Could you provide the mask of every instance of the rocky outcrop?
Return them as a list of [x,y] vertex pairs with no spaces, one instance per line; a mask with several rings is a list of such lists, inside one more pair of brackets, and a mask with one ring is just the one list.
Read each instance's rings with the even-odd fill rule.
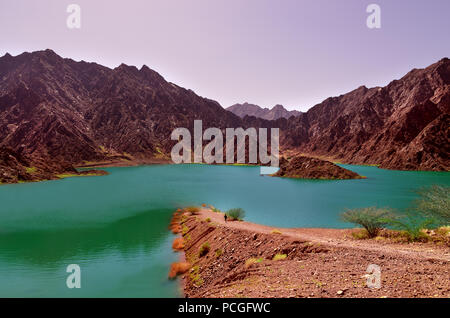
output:
[[328,161],[299,155],[289,159],[282,158],[280,161],[280,168],[278,172],[274,174],[274,176],[281,177],[295,178],[314,179],[359,179],[363,177],[354,172],[338,166]]
[[27,182],[48,179],[53,179],[55,178],[49,167],[45,167],[40,163],[32,162],[30,159],[15,151],[10,148],[4,147],[0,147],[0,183],[8,183]]

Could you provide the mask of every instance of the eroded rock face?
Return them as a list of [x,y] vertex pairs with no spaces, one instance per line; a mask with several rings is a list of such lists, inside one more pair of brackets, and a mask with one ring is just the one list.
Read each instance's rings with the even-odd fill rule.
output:
[[53,179],[54,177],[49,167],[44,166],[38,162],[33,163],[29,158],[7,147],[0,147],[0,183],[12,183],[34,181],[36,180]]
[[424,69],[415,69],[399,80],[395,80],[385,87],[367,88],[363,86],[349,93],[336,97],[329,98],[312,108],[308,112],[290,120],[287,127],[283,132],[283,145],[285,149],[296,148],[299,152],[331,157],[347,163],[364,164],[380,164],[382,168],[413,170],[429,170],[448,171],[450,167],[449,155],[450,151],[450,60],[445,58]]
[[[122,64],[113,70],[94,63],[80,62],[62,58],[50,50],[31,53],[24,53],[15,57],[8,54],[0,58],[0,146],[5,146],[30,161],[29,165],[57,171],[72,171],[74,165],[116,159],[143,159],[169,155],[174,142],[170,140],[170,134],[176,127],[185,127],[192,130],[194,120],[203,119],[204,128],[253,127],[280,128],[281,150],[335,158],[342,162],[378,164],[382,167],[394,169],[449,170],[450,62],[446,58],[423,70],[416,70],[382,88],[361,87],[347,94],[328,99],[296,117],[269,120],[248,116],[242,118],[224,109],[215,101],[198,96],[192,91],[168,82],[156,72],[145,66],[140,69]],[[18,165],[0,167],[0,174]]]
[[62,58],[50,50],[30,53],[24,53],[15,57],[8,54],[0,58],[0,133],[2,137],[0,144],[19,152],[32,162],[41,161],[59,171],[68,164],[74,165],[111,159],[149,158],[169,154],[174,142],[170,140],[170,133],[177,127],[192,128],[194,119],[203,119],[211,127],[228,127],[239,126],[240,118],[223,109],[217,102],[200,97],[193,92],[166,81],[159,74],[145,66],[140,69],[123,64],[115,69],[110,69],[94,63],[78,62]]
[[273,176],[293,178],[316,179],[359,179],[363,177],[354,172],[338,166],[328,161],[299,155],[289,159],[282,158],[280,161],[280,170]]

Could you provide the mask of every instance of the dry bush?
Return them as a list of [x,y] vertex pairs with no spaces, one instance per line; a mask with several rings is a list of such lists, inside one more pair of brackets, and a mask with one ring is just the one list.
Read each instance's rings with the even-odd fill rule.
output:
[[175,262],[177,263],[172,263],[171,266],[169,273],[169,278],[172,279],[176,278],[178,275],[186,273],[190,268],[191,266],[189,263],[185,262]]

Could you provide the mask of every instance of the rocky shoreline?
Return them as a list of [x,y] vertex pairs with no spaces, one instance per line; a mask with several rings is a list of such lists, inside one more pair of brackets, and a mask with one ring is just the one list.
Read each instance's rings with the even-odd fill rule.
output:
[[[352,230],[318,229],[280,229],[239,221],[225,222],[221,213],[204,208],[197,212],[177,210],[171,223],[172,232],[180,235],[174,242],[174,249],[183,253],[184,260],[171,266],[171,279],[181,275],[185,297],[191,298],[218,297],[275,297],[279,298],[294,297],[382,297],[450,297],[450,247],[430,243],[402,243],[378,240],[357,240],[351,237]],[[366,270],[371,263],[379,266],[381,270],[380,283],[382,288],[368,288],[367,281],[370,274]]]

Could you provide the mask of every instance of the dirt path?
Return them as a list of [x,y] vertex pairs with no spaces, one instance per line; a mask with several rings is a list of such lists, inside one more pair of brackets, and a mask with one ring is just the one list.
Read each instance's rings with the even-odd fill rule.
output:
[[432,243],[428,244],[424,243],[411,243],[407,244],[401,243],[383,242],[371,240],[356,240],[351,238],[351,230],[343,229],[309,228],[278,228],[242,221],[225,221],[222,213],[215,213],[209,210],[203,209],[199,213],[204,219],[209,218],[217,224],[231,228],[261,233],[270,234],[275,230],[280,231],[282,235],[290,237],[294,239],[319,243],[325,245],[336,246],[348,248],[356,248],[371,251],[383,252],[387,254],[407,256],[417,258],[450,261],[450,248],[443,246],[437,246]]
[[[450,297],[450,248],[429,243],[405,244],[371,240],[357,240],[351,237],[351,230],[321,229],[311,229],[307,228],[291,229],[277,228],[240,221],[224,221],[223,214],[204,209],[192,216],[185,215],[181,224],[184,242],[185,259],[191,264],[191,268],[184,276],[186,297]],[[368,288],[368,267],[371,263],[380,267],[380,288]],[[208,246],[206,253],[200,253],[204,246]]]

